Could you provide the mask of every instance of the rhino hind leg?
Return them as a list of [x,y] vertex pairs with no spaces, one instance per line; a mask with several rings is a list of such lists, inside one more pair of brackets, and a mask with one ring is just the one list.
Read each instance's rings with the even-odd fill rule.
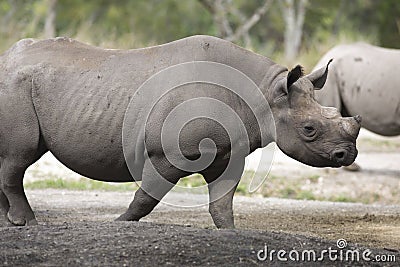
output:
[[[1,159],[0,164],[0,225],[9,224],[6,219],[13,225],[23,226],[24,225],[33,225],[37,224],[35,216],[29,204],[24,191],[23,182],[24,175],[27,168],[41,157],[47,150],[43,140],[40,135],[39,126],[38,122],[33,111],[27,108],[25,113],[14,113],[12,112],[0,114],[0,125],[6,126],[0,130],[1,139],[0,150]],[[12,123],[13,127],[6,127],[7,125]],[[4,213],[8,214],[5,219]]]
[[7,199],[10,206],[7,215],[8,220],[14,225],[20,226],[27,225],[33,225],[37,224],[35,216],[27,200],[22,183],[23,177],[26,167],[22,167],[18,164],[10,160],[4,160],[1,165],[0,174],[3,181],[2,183],[3,191]]
[[[151,159],[146,160],[143,171],[141,187],[136,192],[134,198],[127,211],[116,219],[118,221],[137,221],[150,213],[161,200],[173,187],[181,177],[186,176],[182,172],[168,165],[168,159],[162,158],[159,160],[155,159],[149,160]],[[154,166],[158,166],[157,171]]]
[[2,160],[0,167],[0,177],[2,186],[0,196],[0,212],[4,212],[7,211],[7,219],[14,225],[20,226],[29,225],[36,225],[37,223],[35,216],[29,204],[24,191],[23,184],[23,179],[25,171],[28,167],[39,159],[47,150],[43,142],[39,142],[39,146],[34,150],[20,154],[22,156],[17,158],[11,157],[7,157]]
[[0,188],[0,213],[2,216],[5,212],[5,215],[8,211],[10,206],[9,205],[8,199],[6,197],[2,190]]
[[141,188],[139,188],[136,192],[134,198],[134,199],[129,206],[128,210],[116,219],[116,221],[138,221],[143,217],[149,214],[159,202],[160,201],[152,197],[148,194]]
[[0,227],[3,226],[8,226],[12,224],[8,221],[7,214],[9,210],[9,203],[7,198],[2,190],[0,188]]

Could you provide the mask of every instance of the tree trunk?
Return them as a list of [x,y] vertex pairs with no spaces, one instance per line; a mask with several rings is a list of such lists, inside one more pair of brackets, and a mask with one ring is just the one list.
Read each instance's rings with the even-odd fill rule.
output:
[[344,10],[346,7],[346,2],[345,0],[341,0],[340,3],[339,7],[336,14],[333,25],[333,29],[332,31],[333,35],[337,36],[339,32],[340,28],[341,18],[344,13],[345,13]]
[[398,32],[399,36],[400,34],[400,19],[396,19],[396,24]]
[[[250,29],[256,24],[267,11],[273,0],[265,0],[264,4],[256,10],[250,18],[246,18],[234,4],[231,0],[198,0],[203,6],[207,10],[213,15],[213,19],[217,29],[219,37],[233,42],[238,42],[242,37],[247,47],[247,46],[251,46],[251,39],[249,33]],[[234,30],[229,20],[229,14],[237,17],[240,21],[240,25],[238,25]]]
[[294,61],[298,54],[301,46],[301,42],[304,22],[306,10],[306,5],[309,0],[297,0],[297,9],[295,4],[295,0],[285,0],[285,2],[281,1],[281,6],[285,24],[284,46],[285,52],[285,60],[291,63]]
[[14,0],[8,0],[9,6],[10,4],[10,9],[7,13],[1,20],[1,29],[2,33],[6,33],[10,32],[11,27],[10,26],[13,18],[15,14],[18,9],[19,2]]
[[255,12],[250,18],[246,20],[239,10],[235,12],[241,21],[242,22],[240,26],[238,27],[234,33],[227,37],[227,40],[233,41],[237,41],[239,39],[243,36],[246,41],[246,36],[248,36],[248,33],[253,26],[257,23],[266,12],[272,2],[272,0],[266,0],[263,5],[263,6],[259,7]]
[[214,3],[214,7],[215,13],[213,14],[215,23],[216,23],[219,33],[219,37],[224,38],[231,35],[232,33],[232,29],[228,20],[227,15],[228,13],[226,0],[215,0]]
[[48,8],[45,23],[45,37],[48,38],[52,38],[56,36],[56,28],[55,24],[56,20],[56,12],[57,0],[47,0],[48,4]]

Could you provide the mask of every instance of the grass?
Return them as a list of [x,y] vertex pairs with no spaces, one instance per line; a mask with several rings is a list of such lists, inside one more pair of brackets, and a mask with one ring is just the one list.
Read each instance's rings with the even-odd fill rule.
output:
[[[303,179],[299,180],[289,180],[284,177],[280,177],[274,176],[270,178],[272,179],[267,180],[266,185],[261,188],[261,194],[265,197],[272,197],[293,199],[304,200],[328,200],[320,197],[317,197],[315,193],[311,190],[302,188],[303,184]],[[309,177],[305,177],[304,179],[309,179]]]
[[328,201],[337,202],[357,202],[357,200],[352,198],[345,195],[341,195],[340,193],[340,195],[332,197],[330,197],[327,199]]
[[362,138],[357,141],[357,145],[361,147],[362,147],[363,150],[368,151],[373,151],[375,150],[380,151],[383,149],[386,151],[398,151],[400,148],[400,142],[397,140],[381,140],[369,138]]
[[[252,179],[256,179],[259,184],[266,175],[266,173],[254,173],[254,171],[245,171],[236,191],[237,195],[249,196],[260,195],[267,197],[271,197],[314,200],[318,198],[309,190],[302,190],[300,182],[289,181],[285,177],[273,176],[269,176],[266,181],[254,194],[249,192],[249,186]],[[112,191],[132,191],[137,190],[138,187],[136,183],[113,183],[97,181],[85,178],[68,180],[54,176],[52,177],[24,183],[24,187],[27,189],[53,189],[76,190],[89,190]],[[174,191],[178,192],[187,191],[187,188],[196,188],[196,190],[192,190],[191,192],[206,194],[208,190],[206,186],[207,185],[202,175],[198,174],[195,174],[190,176],[182,178],[175,187]],[[314,182],[318,181],[318,175],[306,177]],[[257,185],[256,182],[253,186]]]
[[320,175],[310,175],[308,178],[308,180],[312,183],[317,183],[320,177]]
[[111,183],[98,181],[82,178],[77,180],[73,179],[70,180],[58,178],[52,179],[48,178],[48,179],[39,180],[25,183],[24,186],[27,189],[54,189],[77,190],[89,190],[112,191],[132,191],[137,190],[138,186],[134,183]]
[[177,186],[181,187],[192,188],[198,187],[205,186],[207,185],[202,175],[198,174],[194,174],[180,179],[178,183],[177,182]]
[[[337,202],[348,202],[375,203],[381,200],[382,196],[378,193],[370,194],[363,194],[359,196],[350,195],[339,192],[335,194],[324,194],[317,189],[321,187],[321,176],[316,174],[311,174],[295,179],[282,176],[272,175],[268,175],[263,184],[254,192],[250,192],[249,186],[253,179],[253,188],[264,179],[267,173],[254,173],[254,171],[245,171],[239,184],[236,191],[236,195],[269,197],[295,199],[302,200],[313,200]],[[97,181],[84,178],[78,179],[64,179],[54,176],[46,176],[45,178],[30,182],[26,182],[24,185],[26,189],[46,189],[83,190],[116,191],[134,191],[138,189],[137,183],[113,183]],[[175,192],[185,192],[207,194],[208,190],[206,183],[202,175],[195,174],[190,176],[182,178],[174,189]]]

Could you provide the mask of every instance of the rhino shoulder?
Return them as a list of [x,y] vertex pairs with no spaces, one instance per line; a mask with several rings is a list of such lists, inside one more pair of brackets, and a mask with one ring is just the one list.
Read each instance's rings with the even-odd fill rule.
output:
[[27,39],[22,39],[14,44],[8,51],[10,53],[18,53],[22,51],[34,43],[38,41],[37,39],[29,38],[25,38]]
[[1,58],[6,59],[6,62],[10,57],[14,57],[24,51],[30,46],[38,41],[39,40],[31,38],[27,38],[18,41],[5,52],[1,56]]

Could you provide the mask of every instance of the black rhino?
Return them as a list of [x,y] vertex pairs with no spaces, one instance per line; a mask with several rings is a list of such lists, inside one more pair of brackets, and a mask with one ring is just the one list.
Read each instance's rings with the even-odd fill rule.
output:
[[[0,224],[35,225],[37,221],[24,193],[23,178],[26,169],[48,151],[69,168],[87,177],[102,181],[125,182],[143,180],[128,209],[118,220],[138,220],[150,213],[160,200],[181,177],[188,175],[190,171],[176,167],[166,156],[167,152],[173,155],[183,154],[185,158],[194,161],[202,156],[199,147],[212,140],[216,153],[211,164],[197,172],[202,174],[209,185],[209,210],[217,228],[234,227],[232,200],[235,189],[243,170],[245,156],[260,147],[267,145],[263,140],[274,141],[288,155],[306,164],[319,167],[329,166],[338,167],[351,164],[357,156],[356,141],[360,127],[360,116],[343,118],[334,110],[320,106],[314,99],[314,90],[323,87],[328,71],[328,65],[304,77],[301,67],[297,66],[290,71],[267,58],[239,47],[227,41],[208,36],[194,36],[159,46],[132,50],[117,50],[96,48],[67,38],[58,38],[46,40],[25,39],[18,42],[0,57],[0,176],[1,180],[0,201]],[[142,84],[155,74],[177,64],[202,61],[223,64],[242,72],[258,85],[264,98],[268,101],[273,117],[273,122],[263,106],[250,109],[238,94],[217,85],[197,83],[177,88],[161,97],[149,91],[135,98],[135,93]],[[238,131],[232,140],[220,123],[204,118],[190,121],[182,130],[178,141],[182,151],[174,151],[171,139],[161,143],[162,123],[169,119],[168,114],[180,103],[192,98],[218,100],[234,111],[242,121],[247,134]],[[129,143],[134,149],[128,153],[128,161],[124,155],[122,131],[126,111],[132,98],[139,99],[133,107],[135,111],[127,124],[139,133],[130,135]],[[136,125],[135,120],[141,120],[142,111],[154,102],[156,103],[149,114],[146,125]],[[233,158],[234,171],[228,179],[217,179]],[[220,116],[222,110],[215,110],[211,104],[204,103],[195,107]],[[275,122],[276,135],[262,129]],[[165,188],[155,176],[160,173],[169,183]],[[266,118],[259,126],[255,116]],[[196,68],[186,74],[196,74]],[[176,77],[166,77],[165,83]],[[244,149],[242,144],[247,142],[249,147]],[[227,192],[220,196],[221,188]],[[236,77],[226,77],[231,81]],[[132,173],[129,166],[134,166]]]

